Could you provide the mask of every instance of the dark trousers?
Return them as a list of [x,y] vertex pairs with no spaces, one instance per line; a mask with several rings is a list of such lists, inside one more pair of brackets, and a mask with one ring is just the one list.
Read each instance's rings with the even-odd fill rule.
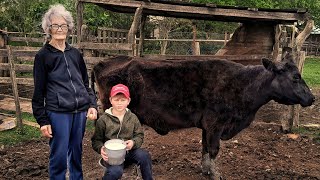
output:
[[49,173],[50,180],[66,180],[66,171],[69,167],[69,180],[83,180],[82,165],[82,142],[84,135],[86,123],[86,112],[71,113],[67,113],[51,112],[47,112],[51,124],[53,137],[51,138],[49,143],[50,147]]
[[116,180],[120,179],[123,173],[123,170],[126,165],[134,163],[140,166],[141,173],[143,180],[152,180],[152,163],[150,155],[146,150],[140,148],[138,149],[132,150],[127,153],[125,158],[125,162],[121,165],[107,165],[107,167],[104,175],[103,180]]

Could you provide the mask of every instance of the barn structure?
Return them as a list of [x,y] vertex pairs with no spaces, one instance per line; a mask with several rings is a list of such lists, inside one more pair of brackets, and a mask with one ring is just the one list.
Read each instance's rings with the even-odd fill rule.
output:
[[[301,49],[304,42],[311,32],[313,27],[313,21],[306,9],[274,9],[222,6],[214,4],[202,4],[161,0],[78,0],[77,5],[77,43],[79,48],[85,50],[91,49],[102,50],[126,50],[130,56],[147,56],[152,59],[195,59],[199,58],[204,59],[225,59],[244,64],[260,64],[261,57],[268,57],[276,61],[280,60],[282,47],[287,46],[291,47],[298,60],[297,64],[301,71],[305,57],[305,53]],[[202,20],[233,22],[237,22],[241,24],[233,34],[232,38],[213,56],[190,55],[186,56],[152,55],[143,55],[144,33],[144,28],[147,17],[149,15]],[[108,10],[121,13],[134,13],[134,18],[131,27],[125,35],[108,31],[115,31],[112,29],[100,29],[95,42],[89,40],[84,38],[85,30],[83,22],[84,6],[85,3],[89,3],[94,4]],[[283,128],[290,129],[293,124],[298,125],[299,107],[284,107],[284,112],[291,112],[284,115]],[[112,42],[112,37],[111,40],[100,42],[103,36],[109,36],[113,35],[119,37],[125,37],[123,41]],[[304,28],[301,32],[297,31],[296,23],[304,22]],[[135,36],[139,37],[139,44],[135,43]],[[92,58],[92,60],[98,61],[104,58]],[[291,32],[289,40],[287,37],[287,32]]]

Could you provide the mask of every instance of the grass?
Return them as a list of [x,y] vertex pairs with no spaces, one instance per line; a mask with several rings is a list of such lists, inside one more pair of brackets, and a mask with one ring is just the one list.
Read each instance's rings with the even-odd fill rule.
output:
[[306,58],[305,65],[304,63],[303,73],[302,75],[304,79],[310,88],[311,87],[320,87],[320,58]]
[[[41,133],[39,129],[40,128],[33,127],[26,125],[24,125],[22,131],[16,128],[9,130],[4,131],[0,131],[0,146],[5,146],[14,145],[18,143],[34,139],[40,139],[41,137]],[[22,119],[27,121],[36,122],[36,121],[32,114],[28,113],[22,113]],[[91,131],[95,130],[94,129],[94,121],[88,120],[87,123],[86,130]],[[0,112],[11,115],[15,115],[15,111],[3,111],[3,110]]]
[[[33,139],[39,139],[41,136],[41,134],[38,128],[33,127],[25,125],[24,124],[22,132],[16,128],[10,130],[2,131],[0,133],[0,145],[13,145],[18,143],[21,142]],[[36,122],[36,121],[30,113],[21,113],[22,119],[27,120],[32,122]],[[11,115],[15,115],[15,112],[11,111],[3,111],[1,112],[7,114]]]
[[297,128],[293,128],[292,132],[298,134],[305,136],[307,136],[315,142],[318,143],[320,143],[320,129],[312,129],[305,127],[301,126]]
[[[26,125],[25,124],[22,132],[21,132],[16,129],[9,130],[0,132],[0,145],[13,145],[18,143],[21,142],[32,139],[38,139],[42,136],[38,128],[32,127]],[[310,88],[320,88],[320,58],[307,58],[304,65],[303,73],[303,77]],[[320,142],[320,130],[311,130],[306,128],[300,127],[298,128],[293,130],[293,132],[305,135],[312,136],[315,141]],[[22,113],[22,117],[25,121],[26,120],[33,122],[37,122],[36,121],[32,115],[33,114],[26,113]],[[87,130],[89,131],[93,131],[94,129],[94,121],[87,120]],[[2,111],[2,113],[10,114],[14,115],[15,113],[16,112],[8,111]]]

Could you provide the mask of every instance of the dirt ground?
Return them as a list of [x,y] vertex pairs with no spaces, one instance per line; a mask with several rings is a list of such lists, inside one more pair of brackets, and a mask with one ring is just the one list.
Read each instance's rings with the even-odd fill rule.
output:
[[[299,134],[297,138],[291,136],[287,134],[283,134],[280,130],[277,111],[269,109],[273,107],[268,104],[261,109],[258,114],[255,121],[246,129],[229,141],[221,141],[221,148],[218,156],[219,166],[224,178],[230,180],[237,179],[241,180],[248,179],[303,180],[301,179],[313,180],[320,179],[320,139],[310,137],[310,136]],[[208,176],[202,174],[201,167],[201,130],[196,128],[184,129],[171,132],[167,135],[163,136],[159,135],[149,127],[145,127],[145,142],[143,147],[151,153],[152,157],[154,178],[157,180],[169,180],[173,179],[186,180],[200,180],[209,179]],[[48,172],[47,168],[48,164],[49,148],[47,139],[34,140],[10,147],[0,147],[0,179],[26,179],[39,180],[48,179]],[[98,165],[99,155],[92,150],[90,138],[92,135],[92,131],[87,130],[83,144],[84,149],[83,158],[83,167],[85,179],[101,179],[104,170]],[[307,124],[311,123],[320,124],[320,89],[312,91],[317,96],[317,100],[314,105],[301,110],[300,117],[301,124]],[[135,179],[135,174],[131,168],[124,174],[123,179]]]

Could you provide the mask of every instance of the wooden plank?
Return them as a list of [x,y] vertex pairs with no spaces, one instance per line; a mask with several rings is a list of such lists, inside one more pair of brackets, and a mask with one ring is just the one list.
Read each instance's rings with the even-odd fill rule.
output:
[[[15,64],[15,70],[21,72],[32,72],[33,68],[33,65],[21,64]],[[10,70],[10,64],[8,63],[0,63],[0,70]]]
[[12,55],[15,57],[25,56],[34,57],[37,53],[38,51],[23,50],[14,50],[16,51],[12,51]]
[[126,37],[125,33],[120,33],[120,42],[118,43],[125,43],[125,37]]
[[12,51],[18,51],[16,50],[20,51],[18,50],[23,51],[38,51],[43,47],[38,47],[24,46],[11,46]]
[[[17,84],[28,85],[32,86],[34,85],[33,78],[16,78],[16,80]],[[8,84],[12,82],[13,81],[9,78],[11,77],[0,77],[0,83],[6,83]]]
[[18,60],[22,62],[33,62],[35,57],[33,56],[20,56],[16,58],[18,59]]
[[[143,39],[146,41],[165,41],[180,42],[191,42],[194,40],[192,39]],[[195,42],[209,42],[217,44],[224,44],[225,42],[225,40],[211,39],[195,39]],[[136,38],[136,40],[140,41],[140,38]]]
[[120,35],[121,33],[120,32],[116,32],[116,43],[121,43],[120,40]]
[[98,27],[98,30],[106,31],[121,32],[128,33],[129,31],[130,30],[122,29],[110,28],[102,27]]
[[44,43],[45,41],[45,39],[44,38],[40,38],[24,37],[15,37],[9,36],[9,41],[25,42],[29,42]]
[[99,28],[97,31],[97,38],[99,43],[101,43],[102,42],[101,35],[102,32]]
[[109,10],[118,12],[127,13],[134,13],[137,8],[142,7],[144,8],[144,14],[150,15],[161,16],[195,19],[211,20],[216,21],[231,21],[235,22],[250,21],[265,21],[282,23],[289,22],[295,22],[299,20],[303,21],[309,18],[310,16],[307,12],[287,11],[276,11],[273,9],[259,9],[253,10],[246,8],[246,9],[234,7],[235,8],[227,7],[223,7],[215,6],[217,7],[207,6],[199,6],[190,4],[189,6],[183,6],[178,4],[174,4],[154,2],[135,1],[129,0],[78,0],[84,2],[93,3],[102,7]]
[[111,31],[104,30],[103,33],[103,43],[108,42],[106,43],[111,43]]
[[119,50],[132,51],[132,44],[124,43],[97,43],[85,42],[81,42],[80,44],[80,48],[83,49],[88,49],[105,50]]

